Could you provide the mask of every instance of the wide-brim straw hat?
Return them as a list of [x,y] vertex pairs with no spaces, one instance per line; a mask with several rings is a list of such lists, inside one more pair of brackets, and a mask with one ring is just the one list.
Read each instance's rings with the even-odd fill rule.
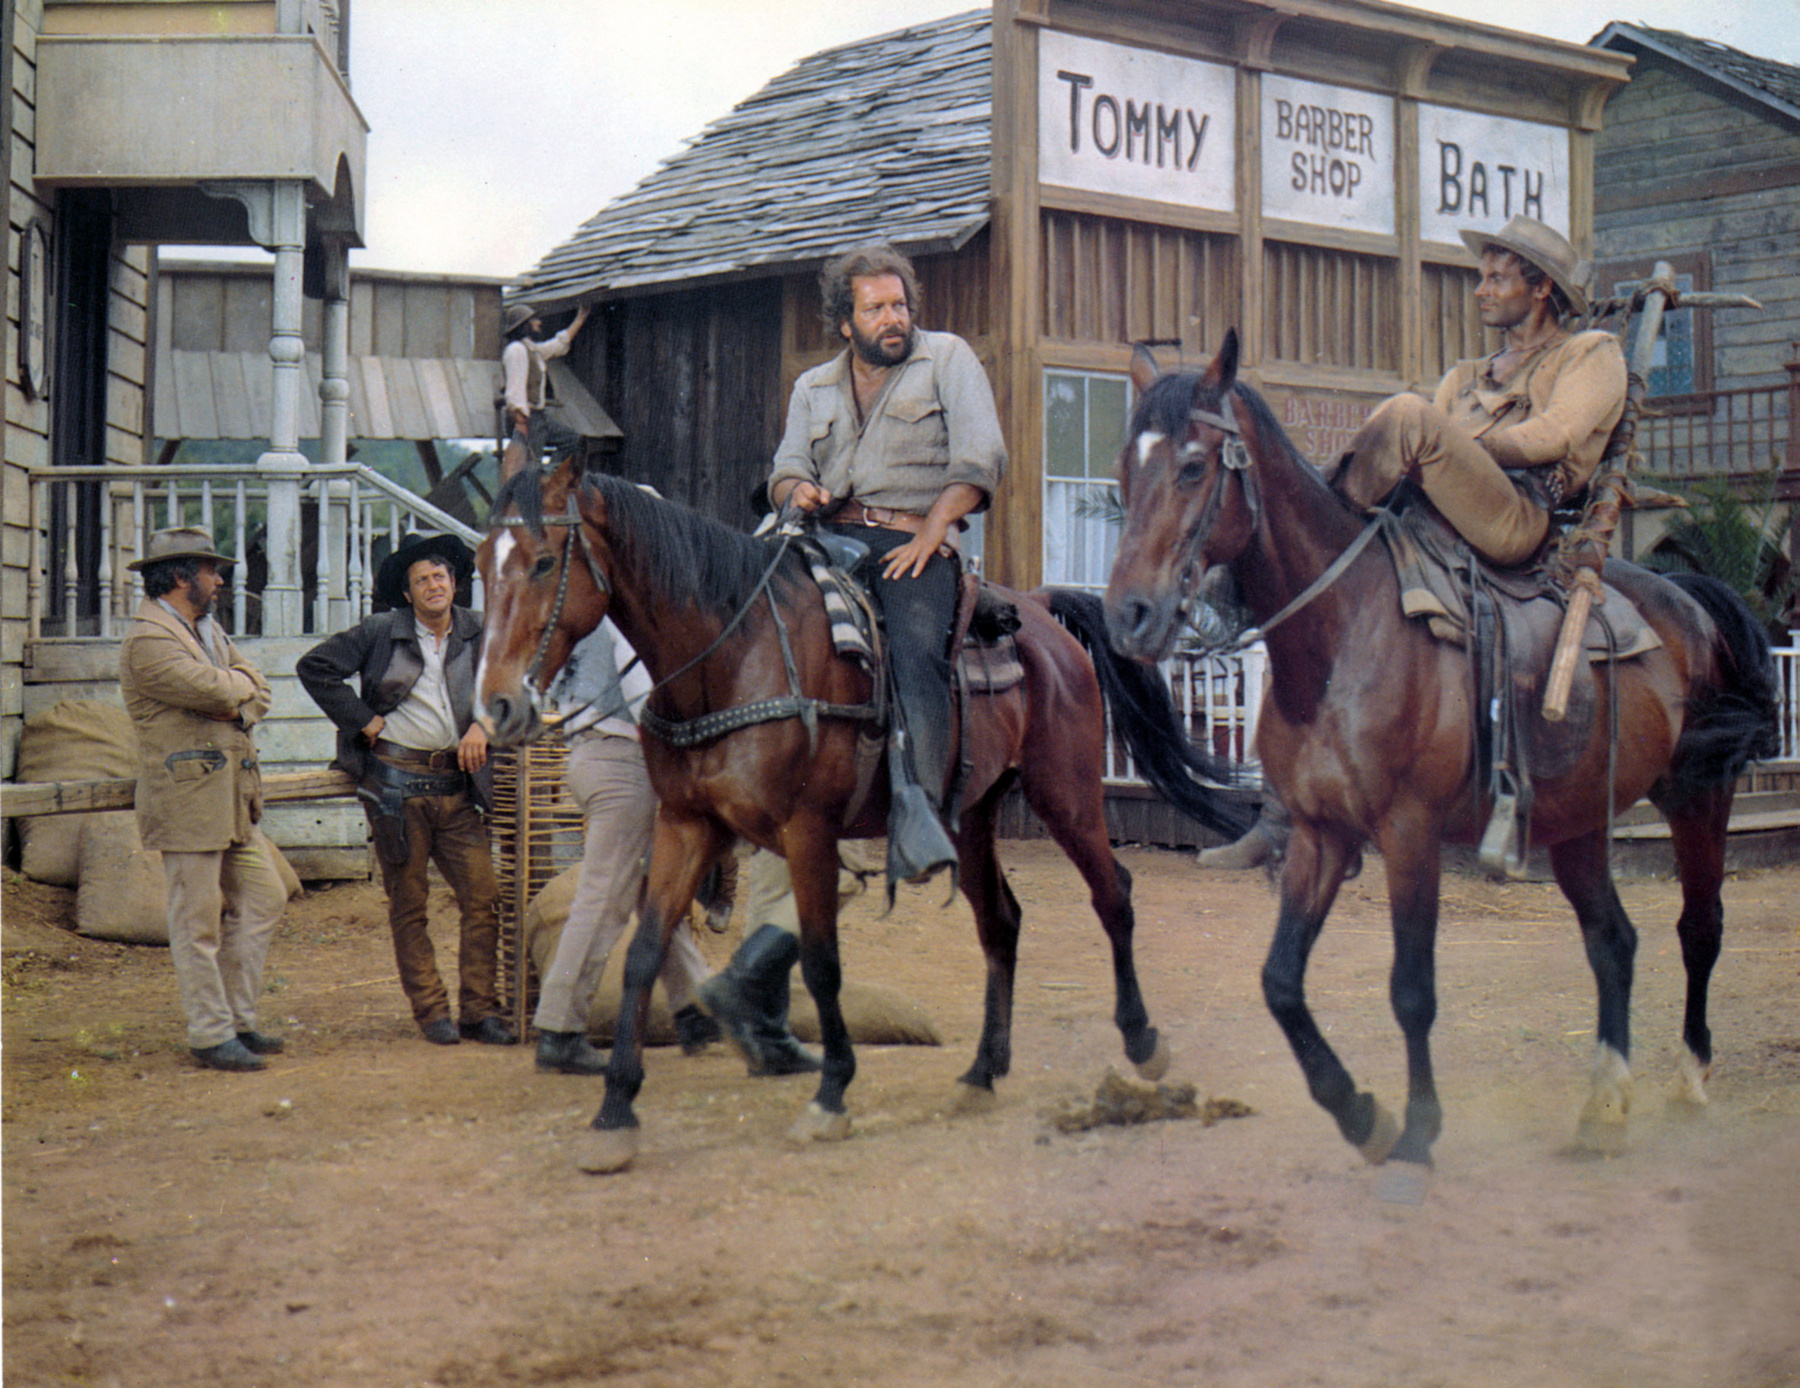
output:
[[221,565],[232,565],[235,561],[230,557],[222,554],[213,548],[211,535],[201,527],[175,527],[154,532],[148,541],[144,555],[126,565],[127,570],[138,571],[149,565],[171,559],[191,558],[210,559]]
[[435,558],[444,561],[451,569],[455,586],[460,588],[473,569],[473,555],[467,545],[454,535],[440,532],[413,532],[406,536],[395,551],[383,560],[377,572],[373,597],[391,607],[410,606],[407,590],[407,575],[411,566],[422,559]]
[[1591,264],[1577,255],[1572,246],[1559,232],[1541,221],[1520,214],[1514,216],[1499,230],[1464,229],[1460,232],[1461,238],[1477,260],[1489,246],[1496,246],[1513,253],[1545,272],[1565,295],[1575,316],[1585,316],[1589,308],[1588,288],[1593,274]]
[[508,308],[505,313],[503,335],[509,336],[538,313],[534,306],[528,303],[517,303]]

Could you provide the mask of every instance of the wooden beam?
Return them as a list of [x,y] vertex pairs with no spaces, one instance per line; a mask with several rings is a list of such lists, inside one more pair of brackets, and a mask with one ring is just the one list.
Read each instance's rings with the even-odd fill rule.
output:
[[[137,782],[132,777],[41,783],[6,783],[0,786],[0,818],[133,809]],[[264,802],[268,804],[354,796],[357,784],[347,773],[325,769],[308,771],[266,774],[262,779]]]

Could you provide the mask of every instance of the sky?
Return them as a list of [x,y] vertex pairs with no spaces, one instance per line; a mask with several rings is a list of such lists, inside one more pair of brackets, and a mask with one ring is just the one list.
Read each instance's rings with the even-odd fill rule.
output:
[[[503,0],[357,0],[352,9],[351,90],[369,125],[364,249],[351,252],[355,268],[517,278],[721,115],[801,59],[818,50],[974,8],[970,0]],[[1616,20],[1674,29],[1777,61],[1800,64],[1800,0],[1443,0],[1420,8],[1580,44]]]

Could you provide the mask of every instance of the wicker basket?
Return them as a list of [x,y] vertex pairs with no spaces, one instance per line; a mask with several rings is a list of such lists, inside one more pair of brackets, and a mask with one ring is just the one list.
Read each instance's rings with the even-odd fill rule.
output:
[[565,793],[568,747],[562,739],[553,736],[513,749],[496,749],[493,755],[494,785],[490,831],[499,891],[498,911],[500,923],[499,996],[523,1039],[528,1035],[537,982],[524,944],[524,918],[530,903],[550,880],[581,859],[584,818]]

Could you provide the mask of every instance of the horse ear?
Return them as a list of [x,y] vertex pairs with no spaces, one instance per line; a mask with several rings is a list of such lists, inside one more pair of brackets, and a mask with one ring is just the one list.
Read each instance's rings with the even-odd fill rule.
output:
[[1134,346],[1129,371],[1129,376],[1136,393],[1141,396],[1156,380],[1160,374],[1153,355],[1146,345],[1139,343]]
[[1227,394],[1234,384],[1239,363],[1239,338],[1234,326],[1228,330],[1219,352],[1207,369],[1202,378],[1202,386]]

